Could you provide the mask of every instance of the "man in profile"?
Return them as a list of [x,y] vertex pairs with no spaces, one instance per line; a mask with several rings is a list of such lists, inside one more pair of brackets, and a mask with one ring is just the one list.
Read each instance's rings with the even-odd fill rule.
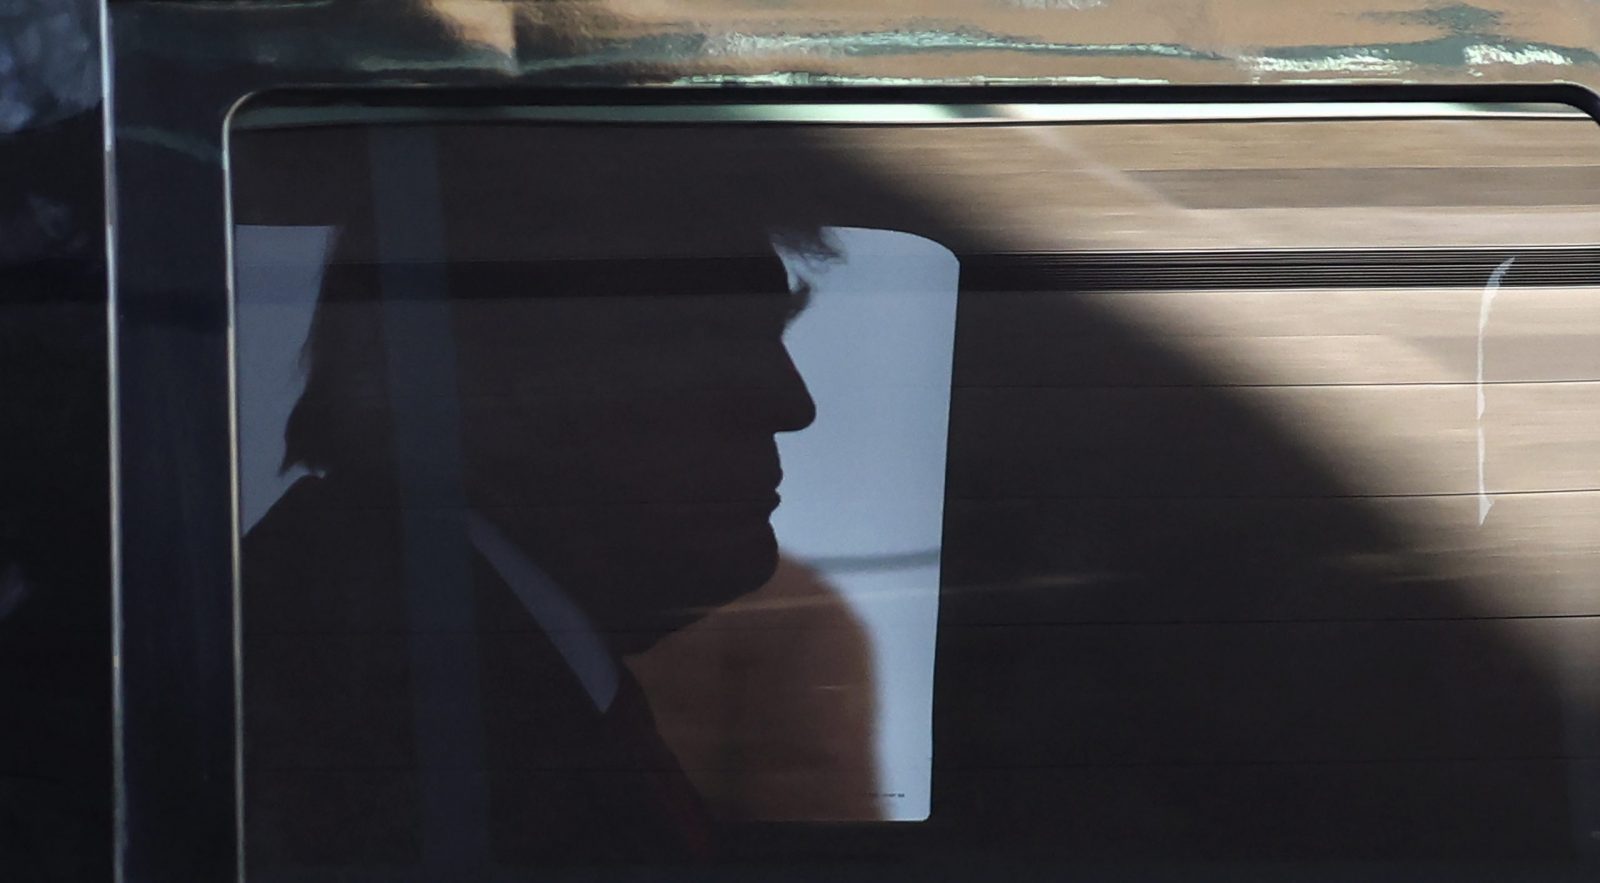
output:
[[[518,184],[529,141],[464,127],[427,133],[437,150],[438,194],[394,203],[381,150],[371,153],[371,216],[344,205],[340,251],[327,271],[307,353],[307,387],[288,424],[286,465],[308,470],[244,540],[243,585],[247,851],[253,866],[519,865],[703,858],[717,850],[714,825],[656,730],[639,688],[620,661],[768,582],[779,560],[770,520],[782,476],[774,435],[808,426],[815,407],[781,340],[785,325],[803,304],[773,244],[827,251],[817,228],[787,224],[723,174],[677,157],[628,169],[586,170],[583,133],[543,132],[540,162],[571,172]],[[436,253],[394,252],[386,225],[439,227]],[[325,141],[359,149],[364,133]]]

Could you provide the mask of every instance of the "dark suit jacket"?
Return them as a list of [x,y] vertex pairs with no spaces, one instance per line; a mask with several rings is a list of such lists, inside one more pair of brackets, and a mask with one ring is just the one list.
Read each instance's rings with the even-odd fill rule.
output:
[[[408,611],[406,562],[401,514],[383,490],[330,479],[301,479],[244,540],[243,603],[247,855],[254,868],[409,866],[423,861],[431,840],[449,839],[451,825],[482,825],[493,865],[676,860],[705,854],[709,833],[704,812],[658,735],[637,686],[623,669],[624,684],[610,710],[600,712],[540,628],[493,569],[473,551],[468,586],[438,587],[472,592],[473,626],[468,634],[440,635]],[[430,805],[429,781],[468,785],[465,810],[423,821]],[[457,688],[445,704],[418,698],[426,683],[441,679]],[[419,671],[419,665],[448,666],[451,659],[467,660],[466,671]],[[434,654],[418,641],[442,641],[456,649]],[[467,747],[440,755],[439,744]],[[486,802],[485,821],[471,821]]]

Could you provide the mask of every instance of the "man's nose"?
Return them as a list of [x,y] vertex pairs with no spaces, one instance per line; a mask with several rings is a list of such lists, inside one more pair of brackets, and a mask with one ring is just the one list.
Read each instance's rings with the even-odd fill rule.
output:
[[817,414],[815,401],[791,355],[784,348],[781,360],[782,371],[774,390],[773,408],[775,421],[775,432],[791,432],[805,429],[815,421]]

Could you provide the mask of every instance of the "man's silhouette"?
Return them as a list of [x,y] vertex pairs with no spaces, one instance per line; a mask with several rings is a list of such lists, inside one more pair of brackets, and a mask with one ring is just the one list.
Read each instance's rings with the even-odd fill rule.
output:
[[[770,520],[782,475],[774,435],[808,426],[815,407],[781,340],[786,323],[803,304],[774,248],[775,237],[823,249],[817,232],[786,230],[696,176],[618,171],[600,190],[593,179],[516,184],[504,140],[446,133],[439,141],[441,254],[384,261],[382,225],[428,223],[426,216],[347,220],[339,253],[327,271],[308,350],[307,387],[288,424],[286,465],[309,469],[244,540],[243,582],[247,843],[255,866],[408,865],[426,861],[441,839],[480,837],[492,864],[649,860],[708,856],[717,846],[711,820],[658,735],[639,688],[620,661],[769,580],[779,560]],[[439,322],[398,321],[422,308]],[[430,295],[413,283],[432,272]]]

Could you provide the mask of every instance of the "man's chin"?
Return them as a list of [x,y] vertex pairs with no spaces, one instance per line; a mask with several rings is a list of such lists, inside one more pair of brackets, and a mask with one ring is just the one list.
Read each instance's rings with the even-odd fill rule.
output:
[[763,586],[773,577],[778,563],[778,546],[768,529],[764,535],[736,545],[728,545],[713,555],[685,556],[662,568],[660,588],[665,596],[685,601],[677,607],[697,618]]
[[619,632],[639,634],[624,641],[633,646],[619,649],[626,653],[639,652],[667,635],[691,625],[718,609],[762,587],[773,577],[778,565],[778,546],[768,528],[762,537],[724,546],[714,555],[665,555],[657,560],[656,567],[643,570],[633,575],[640,604],[620,604],[615,619]]

